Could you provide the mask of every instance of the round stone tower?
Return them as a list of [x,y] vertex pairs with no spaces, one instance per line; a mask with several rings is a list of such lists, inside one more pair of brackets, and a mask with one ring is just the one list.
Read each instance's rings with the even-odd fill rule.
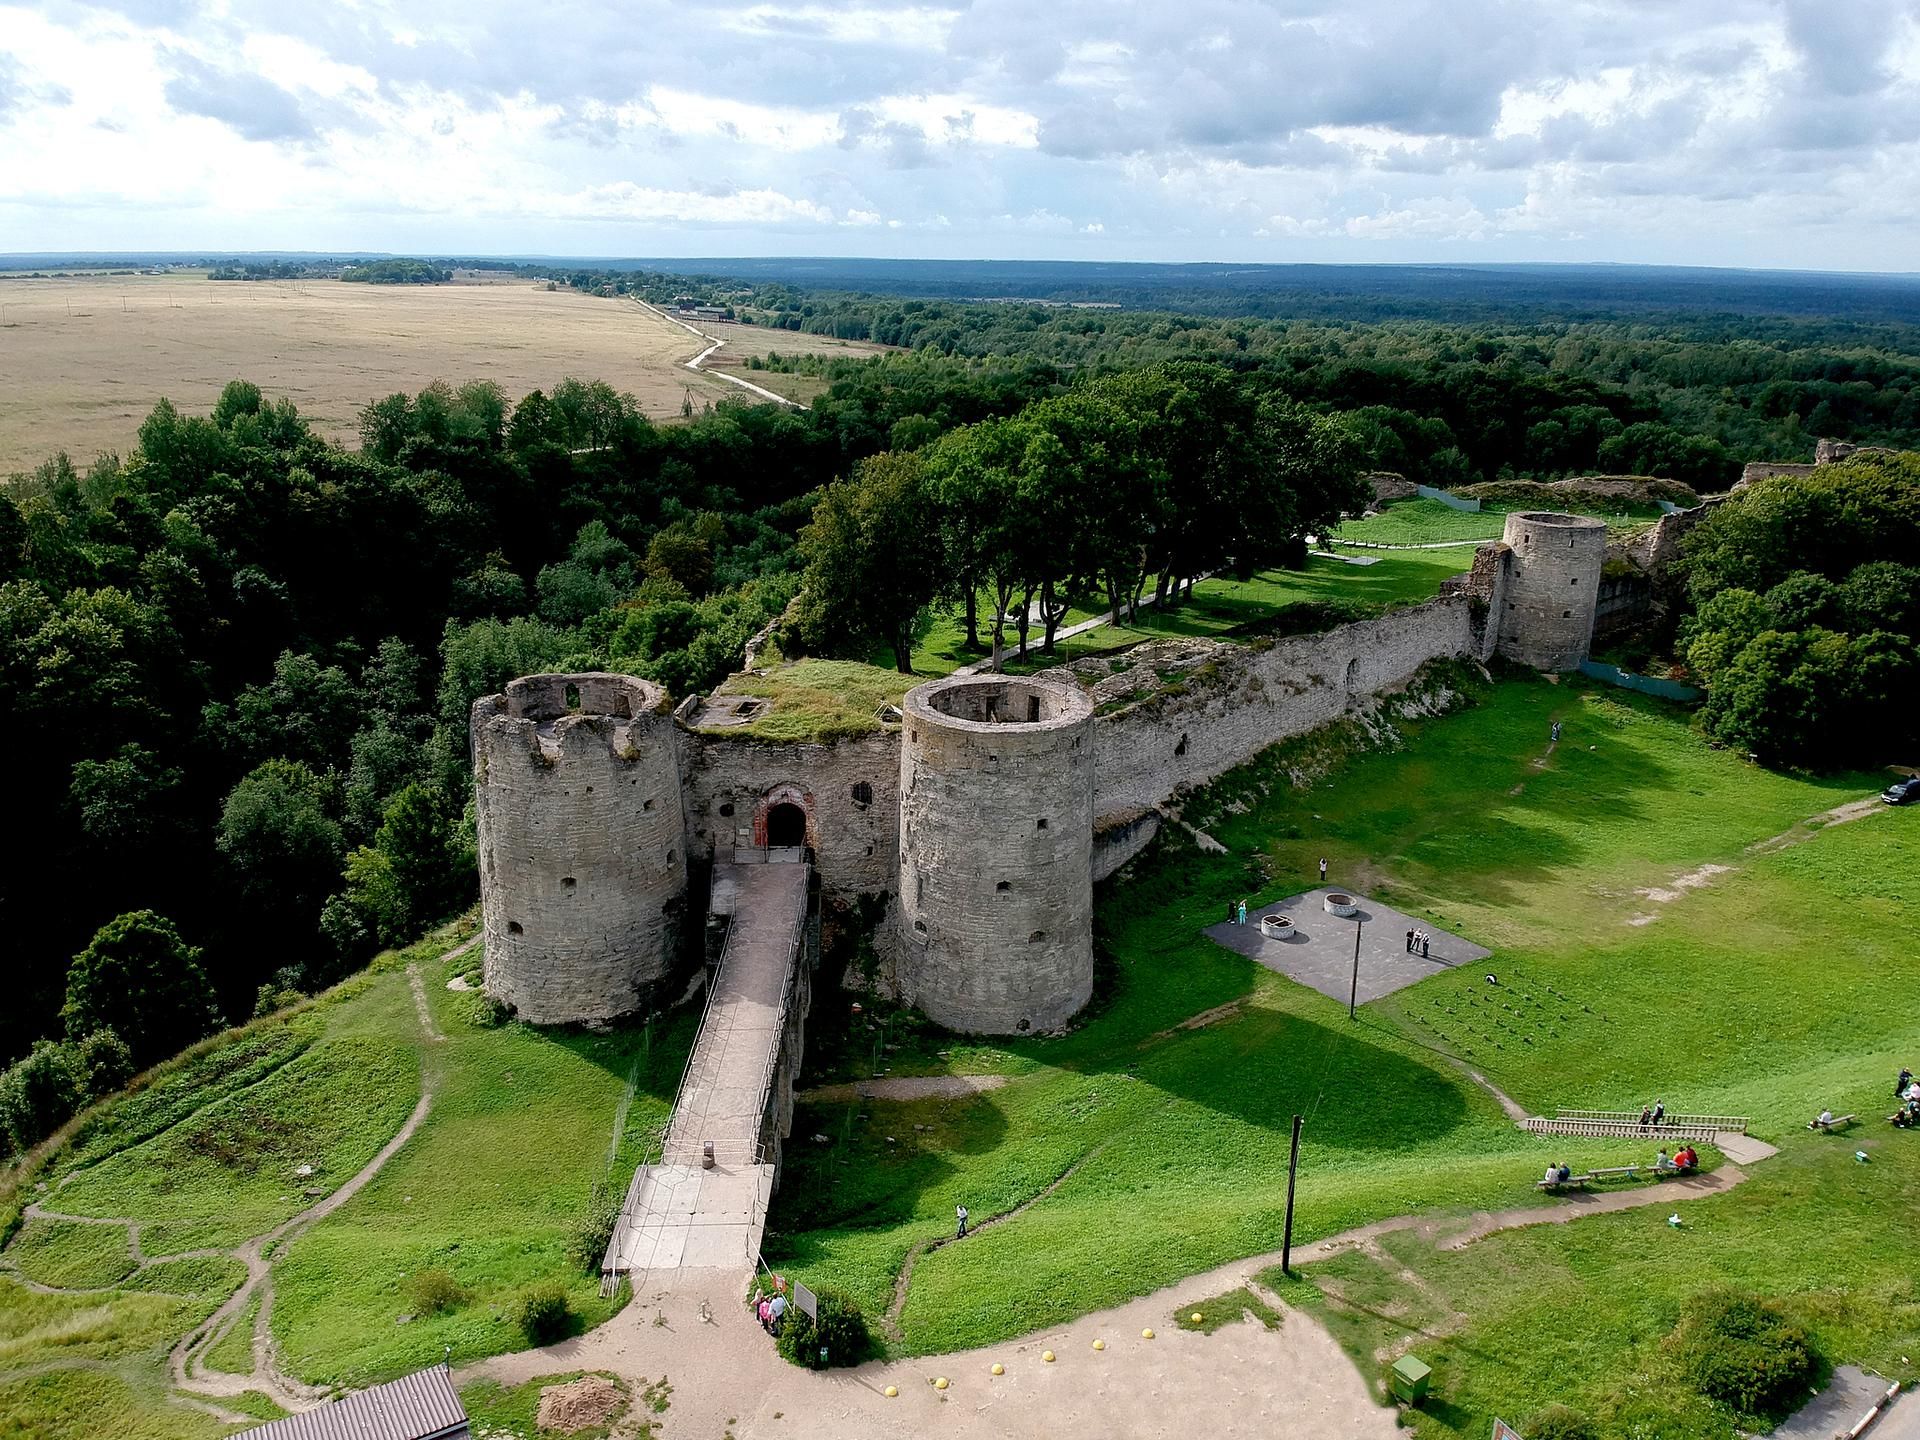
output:
[[1092,991],[1092,818],[1094,769],[1092,699],[1071,683],[1038,677],[964,676],[919,685],[905,698],[900,781],[900,978],[903,997],[943,1026],[970,1033],[1005,1034],[1057,1028],[1085,1005]]
[[487,991],[533,1024],[607,1020],[643,1008],[672,969],[678,949],[687,881],[684,814],[676,734],[664,691],[643,679],[604,673],[527,676],[474,703],[471,719]]
[[1572,671],[1586,658],[1593,633],[1607,536],[1604,522],[1594,518],[1549,512],[1516,512],[1505,517],[1503,540],[1510,553],[1499,624],[1498,654],[1545,671]]

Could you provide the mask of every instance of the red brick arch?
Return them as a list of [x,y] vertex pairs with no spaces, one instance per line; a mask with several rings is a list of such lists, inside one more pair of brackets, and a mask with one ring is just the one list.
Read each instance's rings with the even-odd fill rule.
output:
[[805,815],[805,843],[810,846],[816,846],[814,803],[812,794],[792,784],[782,784],[771,789],[756,803],[753,816],[753,844],[765,847],[769,842],[768,820],[771,811],[782,805],[796,806]]

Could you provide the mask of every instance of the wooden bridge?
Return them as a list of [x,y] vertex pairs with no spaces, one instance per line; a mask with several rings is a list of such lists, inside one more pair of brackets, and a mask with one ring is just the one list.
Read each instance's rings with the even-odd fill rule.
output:
[[1569,1109],[1561,1106],[1554,1118],[1528,1117],[1521,1126],[1531,1133],[1606,1138],[1669,1138],[1713,1142],[1720,1134],[1746,1134],[1749,1117],[1671,1112],[1664,1115],[1656,1126],[1650,1119],[1642,1124],[1639,1112]]

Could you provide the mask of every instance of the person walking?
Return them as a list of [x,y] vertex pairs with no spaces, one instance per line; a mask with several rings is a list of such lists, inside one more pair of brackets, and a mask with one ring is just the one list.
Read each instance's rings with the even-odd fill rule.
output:
[[1651,1107],[1643,1105],[1638,1122],[1641,1129],[1645,1130],[1649,1126],[1651,1118]]
[[1328,862],[1325,857],[1321,857],[1318,863],[1319,877],[1321,885],[1325,885],[1328,874]]
[[1551,722],[1550,733],[1550,738],[1553,743],[1557,743],[1561,736],[1561,722],[1556,719]]
[[957,1228],[956,1239],[965,1238],[968,1232],[968,1222],[969,1216],[967,1208],[963,1205],[958,1205],[956,1209]]
[[1247,905],[1243,898],[1239,903],[1237,909],[1237,924],[1244,926],[1246,922],[1247,912]]
[[1430,935],[1423,932],[1420,941],[1421,948],[1420,952],[1423,959],[1430,958]]
[[1662,1123],[1664,1115],[1664,1104],[1662,1100],[1656,1099],[1652,1114],[1652,1124],[1656,1127]]
[[1405,948],[1407,953],[1412,953],[1414,946],[1416,931],[1410,927],[1405,934]]

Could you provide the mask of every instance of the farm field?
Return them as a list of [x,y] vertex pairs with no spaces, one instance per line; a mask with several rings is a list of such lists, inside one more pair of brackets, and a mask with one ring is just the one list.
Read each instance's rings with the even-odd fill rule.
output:
[[[371,400],[436,381],[494,380],[512,399],[570,376],[602,380],[635,396],[644,414],[677,418],[690,391],[697,406],[742,394],[736,386],[683,368],[705,346],[694,336],[625,299],[593,297],[534,281],[407,286],[320,281],[215,283],[197,274],[48,277],[0,276],[0,384],[9,401],[0,411],[0,476],[28,469],[62,448],[82,467],[98,454],[130,450],[139,424],[162,397],[190,410],[209,404],[229,379],[249,378],[271,398],[289,397],[322,435],[357,445],[358,412]],[[843,342],[730,325],[751,353],[797,352]]]

